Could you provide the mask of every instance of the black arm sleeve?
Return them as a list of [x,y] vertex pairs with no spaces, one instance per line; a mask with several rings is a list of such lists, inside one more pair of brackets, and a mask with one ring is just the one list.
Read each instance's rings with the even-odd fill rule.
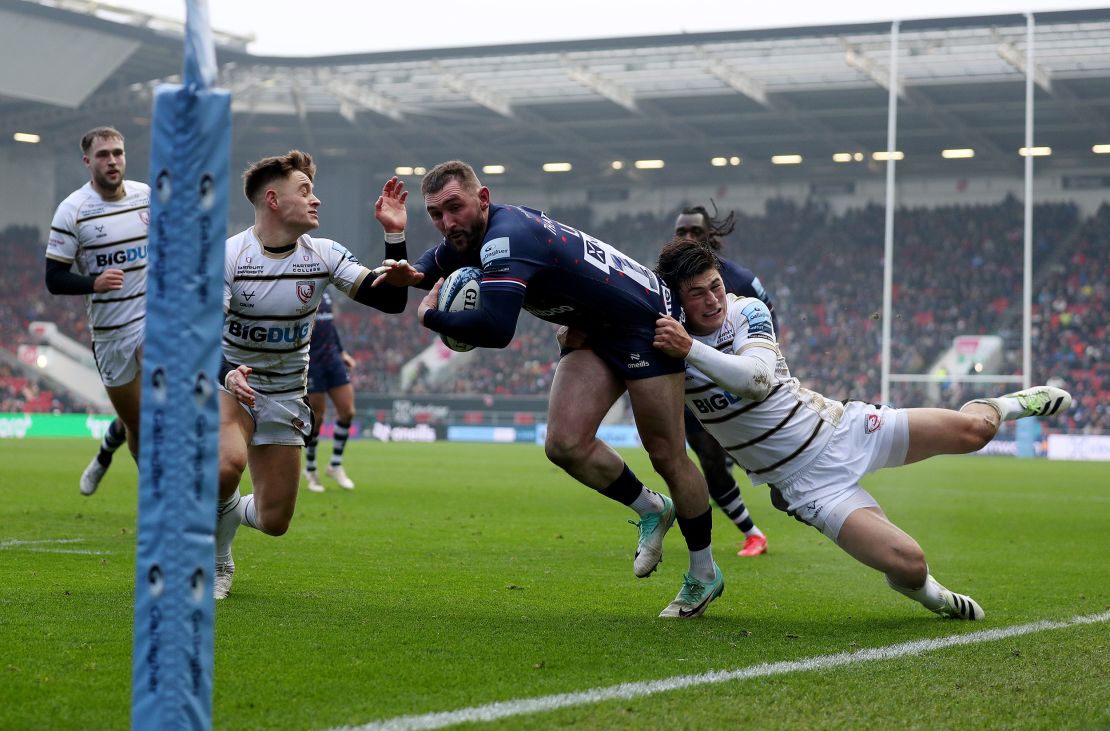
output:
[[52,294],[59,295],[86,295],[94,293],[95,277],[77,274],[71,271],[72,264],[46,258],[45,280],[48,291]]
[[407,304],[407,288],[397,287],[384,283],[375,288],[371,286],[374,274],[370,273],[362,282],[351,298],[355,301],[368,306],[373,307],[387,313],[395,314],[403,312]]
[[407,252],[407,246],[405,240],[398,243],[392,244],[387,242],[385,245],[385,258],[399,261],[408,257]]
[[225,358],[221,358],[221,362],[218,374],[218,384],[222,386],[225,382],[226,377],[229,373],[237,368],[237,366],[229,361]]
[[[374,276],[371,272],[359,285],[357,291],[350,297],[361,304],[376,308],[384,312],[394,314],[403,312],[407,304],[407,289],[394,286],[384,283],[375,288],[371,286]],[[407,258],[407,247],[404,241],[395,244],[385,243],[385,258],[399,260]]]
[[482,290],[479,309],[463,312],[445,312],[431,309],[424,314],[424,325],[434,331],[446,334],[454,339],[477,347],[494,348],[504,348],[512,341],[524,298],[524,291]]

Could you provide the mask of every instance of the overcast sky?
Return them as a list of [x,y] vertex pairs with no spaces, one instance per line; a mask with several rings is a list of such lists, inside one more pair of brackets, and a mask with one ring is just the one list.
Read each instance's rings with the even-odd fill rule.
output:
[[[214,29],[255,37],[248,50],[259,55],[317,55],[658,34],[851,23],[929,17],[945,17],[1102,7],[1109,1],[1039,0],[1029,3],[1012,0],[851,0],[847,2],[750,0],[696,0],[687,3],[619,0],[561,0],[552,3],[523,0],[485,0],[471,3],[443,0],[419,0],[415,2],[361,0],[209,0]],[[114,0],[114,4],[176,19],[184,19],[185,0]]]

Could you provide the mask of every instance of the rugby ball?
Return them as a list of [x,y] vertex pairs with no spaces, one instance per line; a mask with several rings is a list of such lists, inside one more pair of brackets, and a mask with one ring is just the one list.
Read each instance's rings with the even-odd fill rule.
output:
[[[479,285],[482,274],[481,269],[474,267],[463,267],[453,272],[447,276],[439,292],[437,306],[438,310],[450,312],[468,311],[477,309],[479,305]],[[475,346],[453,339],[444,334],[440,334],[441,341],[450,349],[459,352],[466,352],[472,350]]]

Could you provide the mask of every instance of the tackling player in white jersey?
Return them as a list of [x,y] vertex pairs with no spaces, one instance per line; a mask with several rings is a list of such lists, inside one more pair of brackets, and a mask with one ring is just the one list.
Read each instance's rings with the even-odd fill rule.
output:
[[677,238],[664,248],[656,270],[677,294],[685,312],[685,327],[670,316],[658,320],[654,345],[665,353],[687,359],[686,401],[704,426],[748,473],[754,485],[769,484],[773,505],[825,534],[854,558],[884,574],[890,587],[945,617],[979,620],[985,613],[972,598],[947,590],[932,577],[921,546],[889,520],[872,496],[858,484],[863,475],[878,469],[912,463],[940,454],[976,452],[994,437],[1002,421],[1031,416],[1048,416],[1065,411],[1072,402],[1068,392],[1044,385],[995,398],[975,400],[956,410],[929,408],[898,409],[855,401],[841,403],[804,388],[792,377],[777,344],[768,309],[759,299],[726,295],[714,251],[705,244]]
[[123,135],[112,127],[96,127],[85,134],[81,141],[83,160],[90,173],[90,181],[60,203],[52,221],[46,255],[46,284],[50,294],[85,295],[88,323],[96,365],[118,418],[113,420],[102,441],[100,451],[81,475],[80,490],[84,496],[94,493],[109,466],[114,452],[126,441],[133,456],[138,454],[141,381],[139,377],[144,330],[149,206],[149,187],[142,183],[125,179],[126,161]]
[[[394,314],[404,311],[407,290],[392,286],[387,275],[381,286],[345,247],[331,240],[306,235],[319,226],[318,209],[322,201],[312,192],[316,168],[309,154],[294,150],[284,155],[263,159],[251,165],[243,174],[245,195],[255,207],[255,225],[227,240],[225,257],[224,326],[219,467],[220,493],[216,539],[215,598],[227,597],[235,571],[230,548],[237,528],[242,523],[273,536],[285,534],[294,512],[300,475],[300,453],[311,430],[312,414],[306,396],[311,331],[320,301],[329,283],[356,301]],[[403,236],[386,239],[387,265],[406,258]],[[243,471],[249,464],[254,493],[241,498],[238,487]]]

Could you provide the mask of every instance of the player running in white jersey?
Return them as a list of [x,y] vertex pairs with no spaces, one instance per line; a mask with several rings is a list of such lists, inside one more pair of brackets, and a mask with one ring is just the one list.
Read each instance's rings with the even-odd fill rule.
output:
[[90,181],[60,203],[52,221],[46,255],[46,286],[52,295],[85,295],[88,323],[96,365],[118,418],[113,420],[102,441],[100,451],[84,471],[80,480],[80,492],[89,496],[97,489],[111,462],[114,452],[126,441],[133,456],[138,454],[141,381],[139,377],[144,330],[149,204],[149,187],[142,183],[125,179],[126,161],[123,135],[111,127],[96,127],[85,134],[81,141],[83,160],[90,173]]
[[664,248],[656,270],[677,294],[685,312],[685,327],[670,316],[658,319],[654,345],[665,353],[687,359],[686,401],[705,427],[747,471],[754,485],[769,484],[773,505],[822,532],[854,558],[885,574],[889,586],[942,616],[978,621],[985,613],[972,598],[947,590],[932,577],[921,546],[887,518],[873,497],[858,484],[863,475],[879,469],[912,463],[940,454],[977,452],[995,436],[1002,421],[1031,416],[1049,416],[1069,409],[1072,397],[1059,388],[1040,386],[995,398],[973,400],[957,411],[933,408],[898,409],[855,401],[841,403],[804,388],[792,376],[778,347],[767,306],[757,299],[726,294],[714,251],[705,244],[678,238]]
[[[371,274],[345,247],[331,240],[306,235],[318,226],[319,199],[312,191],[316,168],[309,154],[294,150],[284,155],[263,159],[251,165],[244,174],[244,192],[255,208],[255,225],[229,239],[226,244],[224,303],[226,313],[223,346],[219,472],[220,492],[216,538],[215,598],[227,597],[235,568],[231,553],[232,538],[241,523],[273,536],[285,534],[294,512],[300,475],[300,453],[311,431],[312,413],[305,396],[311,333],[319,304],[329,283],[356,301],[394,314],[404,311],[407,291],[387,283],[375,288],[366,278]],[[386,259],[405,259],[404,237],[386,238]],[[254,493],[241,498],[238,487],[243,472],[249,464]]]

